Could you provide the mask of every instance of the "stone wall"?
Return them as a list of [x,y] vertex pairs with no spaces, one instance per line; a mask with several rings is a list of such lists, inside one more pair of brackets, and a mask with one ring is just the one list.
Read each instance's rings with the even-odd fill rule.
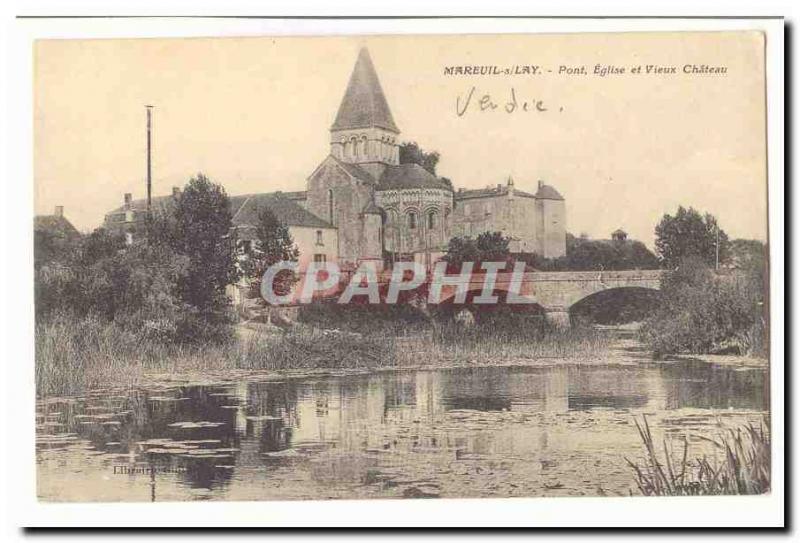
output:
[[338,230],[339,263],[342,267],[355,266],[365,254],[374,252],[374,248],[365,247],[365,227],[363,211],[372,200],[374,191],[371,185],[365,182],[351,177],[330,157],[308,178],[306,208],[319,217],[332,223]]
[[[450,234],[449,224],[452,208],[452,194],[448,189],[409,189],[376,191],[375,202],[384,211],[386,218],[384,229],[384,248],[389,252],[407,253],[442,248],[449,242]],[[410,214],[414,213],[414,228],[412,228]],[[431,214],[433,219],[432,229],[429,221]]]

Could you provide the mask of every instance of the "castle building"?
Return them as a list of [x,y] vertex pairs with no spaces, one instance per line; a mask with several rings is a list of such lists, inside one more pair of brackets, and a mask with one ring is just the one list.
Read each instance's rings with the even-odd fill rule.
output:
[[535,253],[548,258],[556,258],[564,255],[566,248],[565,212],[564,199],[554,188],[539,181],[537,193],[533,194],[515,188],[513,179],[509,177],[506,183],[483,189],[466,190],[460,189],[454,194],[456,203],[451,226],[451,236],[474,236],[487,231],[493,232],[499,231],[510,238],[509,248],[512,253]]
[[[555,188],[540,181],[535,194],[517,189],[512,178],[492,188],[454,191],[449,183],[414,163],[400,163],[400,130],[396,124],[367,49],[361,48],[342,100],[329,131],[330,152],[306,179],[306,191],[287,193],[268,193],[231,197],[233,220],[239,251],[247,251],[258,206],[269,205],[278,209],[277,215],[299,224],[286,224],[303,240],[297,239],[301,262],[324,259],[332,262],[331,248],[336,247],[336,261],[343,270],[353,270],[365,261],[373,261],[379,270],[397,260],[414,260],[429,266],[445,254],[450,239],[455,236],[476,236],[484,231],[499,232],[511,237],[511,252],[534,252],[546,257],[561,257],[566,251],[565,201]],[[125,233],[130,238],[142,231],[146,214],[143,200],[134,200],[126,193],[123,206],[108,213],[104,222],[107,228]],[[171,196],[153,199],[153,206],[168,204],[181,196],[174,188]],[[325,238],[325,252],[315,242],[319,230]]]

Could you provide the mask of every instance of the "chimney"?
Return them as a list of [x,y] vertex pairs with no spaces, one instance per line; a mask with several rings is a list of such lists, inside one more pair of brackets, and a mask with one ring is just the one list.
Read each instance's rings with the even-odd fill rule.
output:
[[63,217],[64,213],[64,207],[59,205],[60,206],[55,206],[55,210],[54,215],[57,217]]
[[180,187],[174,186],[172,188],[172,194],[173,198],[176,198],[180,196],[181,191]]
[[540,189],[542,188],[544,184],[543,180],[538,180],[538,188]]
[[124,196],[124,203],[125,209],[130,209],[132,201],[132,194],[130,193],[125,193]]

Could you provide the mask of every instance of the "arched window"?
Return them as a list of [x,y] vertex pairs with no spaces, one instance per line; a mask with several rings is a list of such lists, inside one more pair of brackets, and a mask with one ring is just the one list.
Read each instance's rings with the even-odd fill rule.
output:
[[359,159],[359,149],[358,142],[354,136],[352,139],[351,137],[351,145],[353,153],[353,157],[357,159],[358,157]]
[[347,159],[348,158],[350,157],[352,151],[351,149],[350,142],[351,141],[347,140],[343,143],[343,158]]
[[322,230],[317,230],[316,233],[316,244],[319,245],[323,245],[323,234]]
[[361,139],[361,143],[360,141],[361,147],[360,154],[361,156],[366,158],[367,156],[367,140],[366,136],[362,136]]
[[332,189],[328,189],[328,218],[330,223],[334,225],[334,194]]
[[436,226],[436,212],[432,210],[428,212],[427,219],[427,227],[429,230],[433,230]]
[[416,213],[412,211],[408,213],[408,227],[411,231],[412,230],[416,229],[417,225],[417,217]]

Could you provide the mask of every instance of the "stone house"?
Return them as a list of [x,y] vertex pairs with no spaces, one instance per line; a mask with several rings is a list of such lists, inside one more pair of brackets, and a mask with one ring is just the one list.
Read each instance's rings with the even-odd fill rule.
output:
[[51,236],[58,241],[70,243],[76,241],[82,237],[80,233],[64,215],[64,206],[55,206],[54,214],[50,215],[36,215],[34,218],[34,232],[40,232]]
[[[251,257],[258,249],[257,231],[261,213],[265,209],[269,210],[279,222],[286,226],[290,236],[299,252],[298,263],[301,272],[306,269],[311,262],[338,262],[339,252],[337,229],[328,222],[311,213],[296,201],[297,194],[277,192],[236,196],[230,198],[233,225],[231,236],[236,242],[237,259],[241,261]],[[254,293],[250,291],[250,278],[242,277],[241,281],[227,290],[235,304],[242,303],[245,299],[253,297]]]

